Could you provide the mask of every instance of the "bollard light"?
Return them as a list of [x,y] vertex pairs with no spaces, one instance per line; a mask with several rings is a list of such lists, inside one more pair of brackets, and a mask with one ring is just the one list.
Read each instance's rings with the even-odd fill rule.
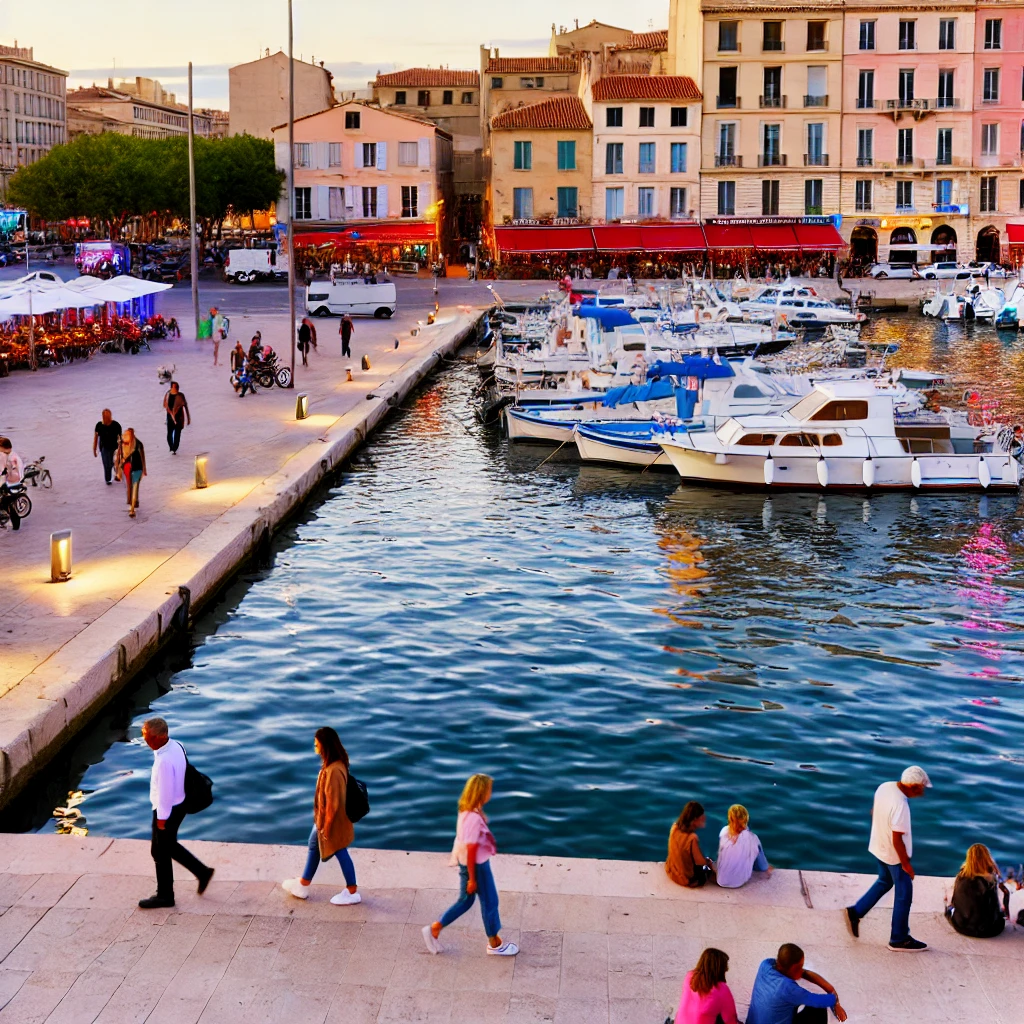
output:
[[296,396],[295,416],[296,420],[302,420],[308,417],[308,409],[309,403],[308,394],[301,393]]
[[51,572],[51,582],[63,582],[70,579],[72,562],[72,530],[64,530],[50,534]]
[[346,367],[346,382],[353,382],[354,379],[352,369],[351,367]]
[[208,477],[207,473],[208,459],[208,453],[200,453],[195,456],[195,489],[204,489],[208,487]]

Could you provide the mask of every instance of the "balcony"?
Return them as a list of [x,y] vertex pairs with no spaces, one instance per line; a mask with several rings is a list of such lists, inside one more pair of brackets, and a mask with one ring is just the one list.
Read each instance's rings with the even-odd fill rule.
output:
[[758,167],[787,166],[787,157],[785,154],[773,153],[763,153],[758,156]]
[[828,94],[824,95],[805,95],[803,98],[803,104],[805,108],[810,107],[828,107]]
[[937,97],[932,104],[933,108],[938,110],[945,109],[959,109],[961,105],[961,100],[957,97]]
[[872,98],[868,98],[861,96],[857,96],[856,108],[867,110],[879,108],[879,101]]
[[741,101],[739,97],[735,96],[730,97],[716,96],[716,107],[719,109],[741,109]]
[[784,41],[770,40],[764,40],[762,46],[762,52],[785,52],[785,45]]
[[858,156],[856,162],[857,167],[870,167],[874,165],[873,156]]
[[821,166],[825,167],[829,166],[829,158],[828,154],[818,153],[816,154],[804,154],[803,160],[804,166]]
[[787,97],[777,95],[759,96],[759,106],[762,108],[783,108],[787,107]]
[[742,167],[742,156],[734,154],[724,154],[720,153],[715,155],[715,167]]
[[925,110],[929,109],[929,100],[922,98],[902,97],[897,99],[892,99],[886,100],[886,109],[891,110]]

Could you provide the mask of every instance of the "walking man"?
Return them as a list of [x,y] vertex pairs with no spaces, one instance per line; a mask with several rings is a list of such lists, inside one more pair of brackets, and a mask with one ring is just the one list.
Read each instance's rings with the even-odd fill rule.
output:
[[215,871],[206,866],[177,841],[177,832],[185,816],[185,781],[186,757],[182,744],[169,738],[167,722],[163,718],[153,717],[143,723],[142,738],[155,753],[151,779],[150,796],[153,809],[151,851],[155,865],[157,881],[157,893],[139,901],[139,908],[150,909],[175,906],[172,861],[178,862],[198,879],[198,891],[200,895],[205,891]]
[[220,313],[216,307],[211,307],[210,312],[212,320],[212,335],[214,359],[213,366],[219,366],[219,348],[221,341],[227,339],[229,320]]
[[311,341],[311,331],[308,323],[306,319],[302,320],[298,329],[298,333],[297,346],[301,354],[302,366],[308,366],[307,356]]
[[920,797],[932,785],[926,772],[920,766],[911,766],[904,771],[899,782],[884,782],[875,790],[869,848],[878,865],[878,877],[870,888],[853,907],[845,908],[853,937],[859,937],[859,922],[891,888],[895,887],[889,948],[896,951],[919,951],[927,948],[927,944],[910,937],[909,916],[912,902],[914,871],[911,860],[913,850],[909,799]]
[[339,327],[339,332],[341,339],[343,357],[351,357],[350,341],[354,330],[354,324],[349,315],[345,314],[342,318]]
[[190,414],[185,396],[180,390],[180,385],[175,381],[171,381],[169,392],[165,396],[163,404],[167,414],[167,443],[171,453],[177,453],[181,438],[181,434],[186,422],[190,425]]
[[112,477],[115,454],[122,435],[122,428],[118,421],[113,420],[111,410],[103,409],[101,415],[101,420],[96,423],[94,430],[93,451],[94,457],[101,456],[105,481],[108,486],[112,484]]

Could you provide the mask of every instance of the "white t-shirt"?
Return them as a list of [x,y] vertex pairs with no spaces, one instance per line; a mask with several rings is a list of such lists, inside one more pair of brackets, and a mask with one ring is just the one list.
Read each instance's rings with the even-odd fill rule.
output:
[[727,824],[721,831],[718,855],[715,867],[718,886],[734,888],[742,886],[751,878],[754,864],[757,858],[760,847],[758,837],[748,829],[744,829],[734,840]]
[[897,782],[893,781],[880,784],[875,792],[873,805],[871,833],[868,849],[873,855],[887,864],[897,864],[901,861],[892,842],[892,832],[899,832],[903,834],[903,840],[908,858],[912,856],[911,814],[908,798],[901,791]]

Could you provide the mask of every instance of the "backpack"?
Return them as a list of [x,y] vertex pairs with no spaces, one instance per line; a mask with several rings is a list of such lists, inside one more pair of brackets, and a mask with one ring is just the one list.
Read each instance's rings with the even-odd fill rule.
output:
[[367,787],[363,782],[349,773],[346,788],[346,799],[345,803],[346,815],[353,824],[359,821],[369,813],[370,807]]
[[213,801],[212,789],[213,783],[211,779],[193,766],[185,752],[186,766],[184,778],[184,789],[185,795],[184,804],[186,814],[193,814],[201,812],[210,806]]

